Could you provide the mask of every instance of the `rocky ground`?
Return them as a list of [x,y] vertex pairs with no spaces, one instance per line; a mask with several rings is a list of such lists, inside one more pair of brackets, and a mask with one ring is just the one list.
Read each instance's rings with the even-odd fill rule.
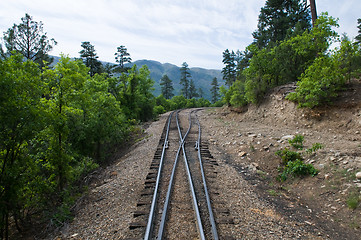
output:
[[[246,170],[249,175],[242,177],[255,187],[255,191],[259,197],[272,205],[277,213],[284,217],[296,218],[298,222],[303,222],[308,224],[320,235],[321,239],[360,239],[361,216],[360,205],[353,210],[352,202],[360,202],[361,191],[361,180],[356,178],[356,174],[361,171],[361,86],[360,81],[354,81],[342,95],[337,99],[332,107],[309,110],[299,110],[295,104],[284,99],[285,93],[292,86],[284,86],[277,89],[271,94],[263,104],[245,109],[239,109],[238,113],[227,108],[206,110],[207,113],[201,116],[202,122],[205,128],[214,153],[228,165],[241,173]],[[275,151],[289,147],[288,139],[298,134],[304,135],[305,148],[311,147],[315,143],[320,143],[325,147],[311,155],[305,154],[305,162],[313,164],[320,172],[314,177],[288,179],[285,183],[275,180],[279,173],[280,158],[275,155]]]
[[[361,171],[361,82],[354,81],[332,107],[309,110],[298,109],[296,105],[283,98],[288,87],[282,87],[275,90],[262,105],[234,111],[228,108],[206,109],[198,113],[203,129],[203,141],[209,143],[210,152],[219,163],[217,178],[222,184],[219,188],[219,194],[232,213],[235,223],[232,231],[236,239],[361,239],[361,206],[351,206],[352,201],[360,202],[361,180],[356,178],[356,173]],[[46,239],[126,239],[129,235],[128,227],[147,173],[167,117],[166,113],[159,120],[148,125],[144,133],[148,134],[112,165],[100,171],[89,190],[77,207],[74,220]],[[316,177],[291,178],[284,182],[277,181],[280,158],[275,155],[276,151],[289,146],[288,140],[297,134],[303,135],[305,148],[309,147],[314,143],[321,143],[324,147],[315,154],[305,155],[305,162],[313,164],[320,172]]]

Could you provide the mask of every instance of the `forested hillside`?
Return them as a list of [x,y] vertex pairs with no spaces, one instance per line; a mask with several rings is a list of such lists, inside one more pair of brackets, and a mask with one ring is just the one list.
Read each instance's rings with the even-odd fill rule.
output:
[[[165,73],[172,81],[174,89],[174,95],[181,95],[180,74],[180,67],[173,64],[167,63],[161,63],[156,61],[148,60],[139,60],[129,65],[135,64],[139,66],[147,65],[148,69],[149,69],[151,78],[155,81],[154,88],[154,95],[156,96],[160,95],[161,91],[160,80]],[[204,94],[203,97],[211,101],[211,93],[210,91],[213,78],[216,77],[220,86],[225,83],[223,82],[221,70],[213,70],[201,68],[194,68],[190,67],[190,73],[195,84],[196,89],[201,88]]]
[[[160,80],[165,73],[172,81],[174,89],[174,95],[181,95],[180,74],[180,67],[170,63],[161,63],[157,61],[151,60],[138,60],[131,63],[124,64],[127,67],[131,67],[135,65],[140,66],[147,65],[150,72],[150,76],[154,83],[154,89],[153,94],[158,97],[161,93]],[[194,67],[193,69],[191,66],[190,71],[191,75],[195,83],[197,89],[201,88],[204,94],[203,97],[206,99],[211,100],[211,86],[212,80],[216,77],[219,85],[224,85],[225,82],[222,75],[221,70],[211,69],[207,69]],[[57,56],[52,56],[54,59],[54,65],[61,59]],[[106,62],[102,62],[103,65],[110,64]]]
[[349,38],[346,33],[342,37],[335,31],[339,27],[338,19],[330,16],[325,12],[317,16],[313,13],[311,25],[311,9],[306,0],[280,1],[268,0],[260,11],[257,29],[252,33],[254,41],[243,50],[235,52],[227,49],[223,52],[223,62],[225,66],[222,71],[224,78],[229,89],[222,89],[225,96],[224,100],[230,106],[241,107],[251,104],[258,104],[263,101],[264,97],[272,88],[292,82],[297,82],[297,87],[295,91],[287,96],[287,99],[297,102],[300,107],[307,107],[311,108],[332,102],[346,83],[360,76],[361,62],[361,46],[360,42],[361,30],[361,19],[358,19],[359,34],[354,40]]

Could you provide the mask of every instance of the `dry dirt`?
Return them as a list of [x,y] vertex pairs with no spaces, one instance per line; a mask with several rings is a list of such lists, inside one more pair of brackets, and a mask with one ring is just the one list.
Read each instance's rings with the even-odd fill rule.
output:
[[[349,209],[347,202],[352,196],[360,197],[361,181],[356,179],[355,173],[361,171],[361,81],[354,81],[342,95],[337,99],[332,107],[320,108],[312,110],[298,109],[295,104],[284,99],[284,93],[289,87],[282,87],[274,90],[263,104],[236,111],[226,108],[213,108],[200,111],[198,115],[203,128],[203,141],[209,143],[210,152],[219,163],[217,179],[223,182],[219,188],[219,194],[232,213],[235,222],[233,231],[235,239],[361,239],[361,204],[355,209]],[[138,142],[126,155],[118,159],[116,163],[101,171],[97,177],[99,181],[90,186],[89,192],[78,205],[74,220],[46,239],[125,239],[130,235],[128,227],[152,159],[167,117],[166,113],[146,128],[147,137]],[[276,180],[280,159],[275,155],[276,151],[288,146],[287,135],[303,134],[305,147],[309,147],[315,142],[321,143],[324,147],[315,154],[306,156],[305,161],[314,165],[320,172],[317,176],[290,179],[283,183]]]
[[[361,181],[356,179],[355,173],[361,171],[361,81],[354,81],[334,102],[334,106],[311,110],[299,109],[295,104],[284,99],[284,92],[292,86],[284,86],[274,90],[263,104],[245,109],[240,109],[236,112],[227,108],[207,110],[201,119],[207,130],[205,132],[215,153],[219,153],[218,158],[227,158],[226,163],[237,169],[247,169],[251,175],[243,177],[252,184],[257,185],[255,189],[259,197],[271,203],[279,214],[291,217],[307,223],[320,233],[321,238],[342,239],[361,239],[361,206],[353,210],[348,207],[347,200],[355,196],[361,198]],[[314,165],[320,172],[317,176],[313,177],[291,179],[283,183],[276,180],[280,159],[274,154],[278,150],[289,146],[286,136],[300,134],[304,136],[304,143],[306,148],[317,142],[325,147],[313,155],[305,155],[305,161]]]

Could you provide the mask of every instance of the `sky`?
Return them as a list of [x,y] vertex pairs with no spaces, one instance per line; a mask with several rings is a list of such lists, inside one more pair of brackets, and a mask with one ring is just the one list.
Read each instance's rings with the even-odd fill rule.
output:
[[[54,38],[58,43],[49,54],[54,55],[66,54],[72,57],[78,57],[81,49],[81,42],[88,41],[93,45],[100,60],[115,63],[114,54],[118,46],[124,45],[130,54],[133,61],[145,59],[171,63],[179,66],[186,61],[190,67],[200,67],[210,69],[223,69],[222,52],[226,49],[235,50],[243,50],[253,41],[252,32],[256,30],[260,10],[265,4],[266,0],[104,0],[0,0],[0,36],[14,24],[19,24],[27,12],[37,22],[43,21],[44,30],[49,38]],[[331,16],[339,18],[340,28],[336,30],[341,34],[346,33],[351,39],[357,35],[357,19],[361,17],[361,7],[360,0],[316,0],[316,7],[318,14],[327,11]]]

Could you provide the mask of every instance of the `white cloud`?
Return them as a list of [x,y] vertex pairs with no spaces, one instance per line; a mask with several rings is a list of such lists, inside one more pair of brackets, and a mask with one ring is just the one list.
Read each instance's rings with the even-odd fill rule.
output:
[[[252,33],[256,28],[260,8],[264,6],[265,0],[151,0],[50,0],[0,0],[0,32],[5,31],[15,23],[19,23],[21,18],[27,13],[33,16],[35,21],[42,21],[49,37],[53,37],[59,42],[51,54],[57,54],[61,52],[74,56],[79,56],[81,41],[90,41],[95,47],[101,60],[114,62],[114,53],[118,45],[125,45],[133,60],[142,59],[149,59],[173,63],[179,65],[185,61],[192,67],[196,66],[210,68],[222,68],[222,53],[226,48],[236,50],[245,48],[252,40]],[[352,38],[357,34],[356,20],[360,11],[359,0],[351,0],[342,2],[334,0],[318,0],[318,12],[329,10],[330,15],[341,18],[340,23],[343,32],[350,33]]]

